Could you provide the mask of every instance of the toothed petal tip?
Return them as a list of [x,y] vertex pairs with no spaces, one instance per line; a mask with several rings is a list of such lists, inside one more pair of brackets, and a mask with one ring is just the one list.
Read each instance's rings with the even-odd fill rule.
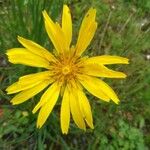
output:
[[115,103],[115,104],[119,105],[120,104],[120,100],[114,101]]
[[62,131],[62,134],[67,135],[68,133],[68,131]]
[[15,101],[11,101],[9,102],[13,105],[17,105],[19,103],[13,102]]
[[124,61],[122,61],[126,64],[129,64],[129,59],[128,58],[124,58]]

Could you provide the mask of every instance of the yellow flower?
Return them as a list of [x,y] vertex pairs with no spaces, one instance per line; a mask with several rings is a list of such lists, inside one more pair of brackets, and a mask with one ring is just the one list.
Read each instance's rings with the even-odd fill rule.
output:
[[72,23],[70,11],[68,7],[64,4],[63,9],[62,20],[61,27],[59,23],[53,22],[46,12],[47,11],[43,11],[43,15],[45,24],[45,27],[49,37],[54,45],[55,49],[53,54],[41,46],[34,42],[23,38],[18,36],[18,40],[25,48],[14,48],[7,51],[8,58],[11,63],[16,64],[22,64],[34,67],[41,67],[47,69],[47,71],[40,72],[23,76],[19,78],[19,80],[7,88],[6,90],[9,94],[18,93],[11,101],[13,105],[19,104],[24,102],[28,100],[40,92],[45,88],[48,87],[42,96],[40,100],[33,110],[33,113],[36,113],[40,109],[37,121],[37,127],[41,128],[47,119],[56,103],[59,96],[62,97],[61,109],[60,114],[62,134],[63,133],[67,134],[69,126],[70,120],[70,113],[74,121],[77,126],[82,129],[86,130],[86,123],[90,128],[94,128],[90,104],[84,92],[83,88],[98,98],[107,102],[111,100],[118,104],[119,100],[113,89],[98,77],[117,78],[124,78],[127,76],[123,73],[109,69],[103,65],[116,64],[128,64],[128,59],[122,57],[105,55],[93,57],[81,57],[83,53],[91,41],[93,37],[97,27],[97,23],[95,20],[96,14],[96,10],[92,8],[88,11],[84,18],[82,22],[77,41],[77,44],[74,46],[70,46],[72,38]]

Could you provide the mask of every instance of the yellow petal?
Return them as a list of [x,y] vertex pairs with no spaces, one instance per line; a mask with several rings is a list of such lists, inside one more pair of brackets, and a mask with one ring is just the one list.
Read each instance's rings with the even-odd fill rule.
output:
[[78,90],[78,96],[80,105],[81,111],[86,121],[89,126],[89,127],[93,129],[94,128],[93,123],[93,121],[91,109],[89,102],[86,96],[82,90]]
[[55,24],[51,19],[46,12],[47,11],[43,11],[43,15],[45,22],[45,27],[49,37],[51,40],[54,46],[58,53],[59,55],[59,53],[63,53],[66,49],[68,49],[65,36],[61,28],[58,24],[58,23]]
[[54,92],[58,90],[59,92],[60,86],[59,87],[57,82],[54,82],[45,92],[42,96],[40,100],[36,106],[34,108],[32,112],[33,113],[37,113],[35,112],[39,109],[51,99],[51,96],[52,98],[54,93],[56,93]]
[[[18,82],[13,83],[12,85],[8,86],[6,90],[7,92],[7,94],[11,94],[16,93],[22,90],[26,89],[27,88],[23,86],[23,87],[18,85]],[[29,86],[29,88],[30,88],[30,87]]]
[[11,63],[18,64],[22,64],[31,66],[36,67],[50,68],[49,67],[49,61],[48,61],[41,57],[32,53],[26,49],[24,48],[14,48],[6,51],[8,52],[6,53],[8,56],[8,58]]
[[78,38],[76,46],[76,55],[79,55],[80,56],[85,50],[90,43],[95,33],[97,27],[97,23],[95,21],[96,13],[96,9],[91,8],[87,13],[84,18],[82,22],[81,27],[80,29]]
[[[81,80],[79,80],[82,85],[83,85],[86,90],[95,96],[103,100],[108,102],[110,101],[110,97],[105,93],[104,92],[103,90],[99,85],[99,79],[95,80],[97,79],[96,78],[84,75],[85,76],[79,76],[79,79]],[[97,80],[98,80],[98,82],[96,82]]]
[[47,50],[38,44],[30,40],[28,40],[22,37],[18,36],[18,41],[26,48],[31,52],[39,56],[48,60],[49,61],[54,61],[54,56]]
[[14,105],[22,103],[28,100],[37,94],[49,85],[51,83],[47,80],[42,82],[41,82],[37,85],[29,89],[23,91],[16,95],[11,101],[12,104]]
[[50,77],[51,72],[50,74],[50,71],[43,71],[45,72],[41,72],[27,75],[20,77],[18,82],[16,82],[9,86],[6,90],[8,93],[6,94],[11,94],[19,92],[23,90],[25,90],[33,87],[34,86],[35,86],[44,80],[48,79],[50,83],[51,80],[51,82],[55,81]]
[[52,74],[51,71],[42,71],[44,72],[40,72],[26,75],[19,78],[19,84],[24,85],[29,84],[35,82],[37,82],[41,80],[45,80],[46,79],[50,81],[50,80],[54,81],[51,77]]
[[84,121],[81,110],[80,109],[79,100],[78,99],[78,95],[76,94],[77,90],[75,89],[71,89],[69,96],[70,94],[70,108],[73,119],[77,126],[82,129],[86,130],[85,122]]
[[95,23],[96,13],[96,9],[90,8],[84,17],[80,28],[79,35],[85,34],[84,33],[84,31],[90,27],[91,25],[91,23],[92,25],[94,21]]
[[37,85],[43,81],[39,81],[37,82],[36,82],[29,84],[24,85],[26,86],[19,84],[19,82],[16,82],[9,86],[6,90],[8,93],[6,94],[12,94],[25,90],[29,89]]
[[91,63],[91,64],[95,63],[93,64],[105,64],[103,65],[112,64],[129,64],[129,59],[122,57],[116,56],[102,55],[103,56],[99,56],[88,58],[86,61],[87,64]]
[[[108,85],[103,81],[97,78],[84,75],[83,74],[82,81],[80,81],[82,84],[89,92],[98,97],[100,95],[97,95],[97,92],[101,93],[101,91],[108,97],[111,99],[117,104],[119,103],[119,100],[117,96],[111,87]],[[106,99],[100,98],[104,100]],[[95,85],[95,90],[94,88]]]
[[70,120],[70,109],[69,100],[70,102],[69,97],[69,92],[67,87],[66,86],[64,93],[61,106],[61,111],[60,115],[61,121],[61,129],[63,134],[67,134],[68,132]]
[[41,108],[38,116],[37,123],[37,127],[40,128],[41,128],[47,119],[56,103],[59,96],[60,90],[60,86],[59,86],[55,89],[58,89],[54,91],[52,95],[49,95],[47,94],[44,96],[45,100],[46,101],[48,102],[44,104]]
[[109,69],[103,65],[97,64],[86,64],[85,66],[84,64],[83,72],[85,72],[85,74],[98,77],[102,77],[113,78],[125,78],[126,76],[124,73],[116,71]]
[[62,29],[65,35],[67,42],[67,44],[69,47],[72,39],[72,23],[71,14],[69,9],[67,5],[64,5],[63,8],[62,23]]

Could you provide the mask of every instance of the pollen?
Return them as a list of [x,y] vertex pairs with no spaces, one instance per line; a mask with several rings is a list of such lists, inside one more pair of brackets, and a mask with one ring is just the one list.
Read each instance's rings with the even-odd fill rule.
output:
[[62,74],[65,75],[69,74],[71,71],[71,69],[69,65],[65,66],[62,68]]
[[79,62],[81,61],[79,60],[73,56],[69,56],[71,55],[69,53],[68,55],[64,57],[65,56],[62,56],[57,59],[57,63],[54,63],[52,67],[51,69],[50,67],[50,71],[53,72],[53,76],[52,76],[54,80],[56,80],[62,83],[66,84],[66,82],[68,82],[73,79],[73,80],[76,79],[76,78],[80,71],[80,68],[81,64]]

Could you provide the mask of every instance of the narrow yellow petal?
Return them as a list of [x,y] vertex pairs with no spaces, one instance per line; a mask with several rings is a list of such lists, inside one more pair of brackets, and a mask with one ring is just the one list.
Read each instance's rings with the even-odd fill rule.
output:
[[112,64],[129,64],[129,59],[123,57],[115,56],[105,55],[101,55],[103,56],[99,56],[88,58],[86,61],[87,64],[94,64],[92,63],[97,64],[101,64],[105,65],[109,64],[107,65]]
[[38,44],[30,40],[28,40],[22,37],[18,36],[18,41],[26,48],[31,52],[43,58],[48,60],[49,61],[54,61],[54,56],[47,50]]
[[58,53],[59,55],[59,53],[63,53],[64,51],[64,50],[68,49],[65,36],[61,28],[58,23],[55,24],[51,19],[46,12],[47,11],[43,11],[43,15],[45,22],[45,27],[49,37],[51,40],[54,46]]
[[50,71],[43,71],[45,72],[41,72],[27,75],[20,77],[18,82],[16,82],[9,86],[6,90],[8,93],[6,94],[11,94],[19,92],[23,90],[25,90],[33,87],[34,86],[35,86],[44,80],[48,79],[50,83],[51,80],[51,82],[55,81],[50,77],[51,72],[50,74]]
[[78,38],[75,50],[76,50],[76,55],[79,55],[80,56],[85,50],[90,43],[95,33],[97,27],[97,23],[95,21],[96,13],[96,9],[91,8],[90,10],[89,8],[89,10],[85,16],[82,22],[81,27],[80,29]]
[[96,13],[96,9],[90,8],[84,17],[80,28],[80,32],[79,35],[81,32],[81,35],[84,34],[85,29],[89,28],[94,21],[95,23]]
[[59,96],[60,91],[60,87],[59,85],[53,93],[53,95],[48,95],[48,93],[45,97],[46,100],[44,100],[48,102],[44,104],[41,108],[38,116],[37,123],[37,127],[40,128],[41,128],[47,119],[56,103]]
[[64,5],[63,8],[62,23],[62,29],[65,35],[67,42],[67,44],[69,47],[72,39],[72,23],[71,14],[69,9],[67,5]]
[[85,75],[81,76],[79,76],[79,79],[81,80],[79,80],[82,85],[83,85],[86,90],[95,96],[103,100],[108,102],[110,101],[110,97],[106,94],[100,86],[99,83],[99,79],[96,80],[96,78]]
[[[83,75],[82,79],[84,80],[80,81],[85,88],[89,88],[89,92],[98,97],[99,95],[98,96],[96,92],[102,93],[101,92],[101,91],[108,97],[111,99],[117,104],[119,103],[119,100],[117,96],[111,87],[103,81],[97,78],[88,76],[87,75]],[[92,89],[92,87],[94,88],[93,86],[95,85],[95,89]],[[104,100],[106,99],[100,98]]]
[[37,94],[49,85],[51,83],[47,80],[42,82],[41,82],[37,85],[29,89],[23,91],[16,95],[11,101],[12,104],[14,105],[22,103],[28,100]]
[[71,89],[69,96],[70,94],[70,108],[73,119],[77,126],[82,129],[86,130],[85,122],[84,121],[81,110],[80,109],[79,100],[78,99],[78,95],[76,93],[76,89]]
[[46,79],[50,81],[51,79],[53,81],[51,77],[52,74],[51,71],[42,71],[44,72],[40,72],[26,75],[19,78],[19,84],[24,85],[29,84],[35,82],[37,82],[41,80],[46,80]]
[[83,72],[85,72],[85,74],[98,77],[102,77],[113,78],[125,78],[126,76],[127,75],[121,72],[116,71],[109,69],[103,65],[99,64],[86,64],[85,66],[84,64]]
[[37,82],[36,82],[29,84],[24,85],[26,86],[19,84],[19,82],[16,82],[11,85],[6,89],[7,93],[8,94],[12,94],[22,91],[29,89],[37,85],[43,81],[39,81]]
[[[22,87],[23,86],[18,86],[18,82],[16,82],[7,87],[6,92],[7,90],[7,94],[11,94],[16,93],[22,90],[24,90],[25,87],[24,86]],[[30,87],[29,86],[29,88],[30,88]]]
[[32,53],[26,49],[24,48],[14,48],[6,51],[8,52],[6,53],[8,56],[8,58],[11,63],[18,64],[22,64],[31,66],[36,67],[50,68],[49,67],[49,61],[44,59],[44,58],[41,57]]
[[89,102],[86,96],[82,90],[78,90],[78,96],[81,110],[84,117],[89,127],[93,129],[94,128],[93,123],[93,121],[91,109]]
[[34,108],[32,112],[33,113],[35,113],[45,104],[53,97],[53,94],[56,93],[54,92],[58,90],[59,92],[60,86],[59,87],[57,82],[54,82],[45,92],[42,96],[40,100],[36,106]]
[[69,100],[70,102],[69,97],[69,92],[67,87],[66,86],[64,93],[61,106],[60,119],[61,117],[61,129],[63,134],[67,134],[68,132],[70,120],[70,109]]

